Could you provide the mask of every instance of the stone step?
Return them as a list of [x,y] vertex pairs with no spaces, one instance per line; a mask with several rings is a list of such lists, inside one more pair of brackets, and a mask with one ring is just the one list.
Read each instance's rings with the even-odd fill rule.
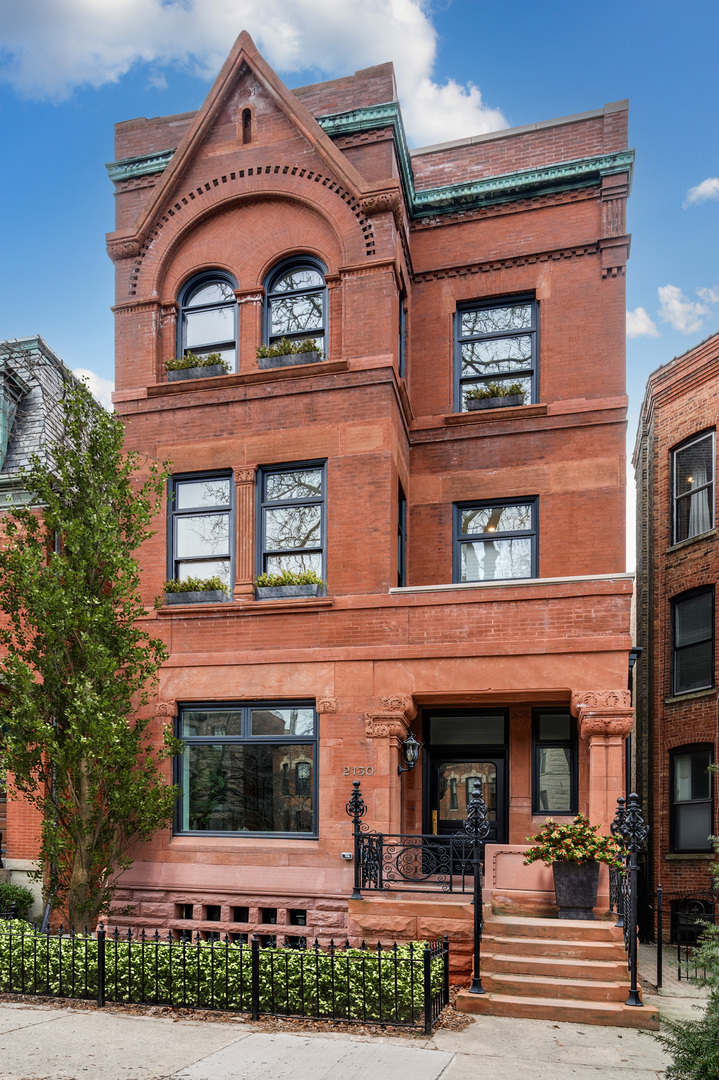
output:
[[620,1002],[592,1002],[532,997],[495,993],[475,995],[463,990],[458,994],[456,1005],[457,1011],[475,1014],[485,1014],[549,1020],[576,1023],[658,1030],[659,1024],[653,1009],[645,1007],[628,1006]]
[[576,978],[562,978],[555,976],[498,972],[482,972],[482,979],[485,990],[489,993],[546,999],[558,999],[598,1003],[610,1001],[625,1002],[628,995],[627,985],[617,981],[605,981]]
[[545,938],[578,941],[622,941],[622,931],[614,925],[614,921],[545,919],[538,918],[492,915],[485,923],[485,929],[489,934],[515,937]]
[[517,937],[484,932],[482,939],[482,949],[492,953],[505,952],[516,956],[545,957],[568,959],[608,960],[621,961],[626,956],[622,941],[601,941],[584,940],[584,941],[544,938],[534,938],[526,936]]
[[488,952],[482,949],[481,964],[482,971],[512,974],[525,974],[551,976],[559,978],[580,978],[624,982],[627,978],[627,966],[624,956],[620,959],[590,959],[583,956],[578,958],[556,957],[552,955],[516,955],[503,951]]

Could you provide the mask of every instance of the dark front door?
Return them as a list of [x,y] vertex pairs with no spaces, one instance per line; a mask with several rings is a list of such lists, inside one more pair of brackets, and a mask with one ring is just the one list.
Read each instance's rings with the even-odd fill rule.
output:
[[467,806],[472,796],[475,783],[479,781],[483,798],[487,807],[490,828],[486,843],[502,843],[507,841],[506,771],[506,755],[495,750],[488,754],[477,750],[461,753],[456,746],[443,750],[437,747],[431,751],[430,792],[430,831],[442,835],[452,835],[460,831],[467,816]]

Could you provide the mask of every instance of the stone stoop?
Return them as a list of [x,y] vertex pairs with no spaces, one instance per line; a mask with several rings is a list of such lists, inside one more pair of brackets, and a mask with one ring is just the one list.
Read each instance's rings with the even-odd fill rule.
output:
[[624,1004],[630,991],[622,931],[609,922],[493,916],[485,919],[481,951],[481,976],[485,994],[476,996],[463,989],[457,997],[457,1009],[464,1012],[626,1027],[657,1029],[659,1025],[652,1010]]

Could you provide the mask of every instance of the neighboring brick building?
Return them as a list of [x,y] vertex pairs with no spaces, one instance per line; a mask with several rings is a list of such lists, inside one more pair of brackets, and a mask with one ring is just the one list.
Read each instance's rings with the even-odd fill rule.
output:
[[[391,64],[290,92],[242,34],[198,113],[120,123],[116,130],[116,230],[107,240],[117,271],[116,407],[127,423],[127,447],[173,464],[167,515],[141,553],[148,628],[167,642],[171,657],[162,668],[155,714],[175,720],[188,748],[174,775],[184,788],[175,826],[144,847],[122,885],[136,925],[273,934],[345,938],[434,934],[449,925],[404,901],[400,910],[347,899],[352,889],[351,828],[345,809],[354,778],[361,777],[369,827],[387,833],[452,832],[463,815],[468,782],[480,776],[494,816],[486,883],[498,903],[551,911],[545,869],[522,866],[521,845],[546,818],[584,811],[606,825],[624,788],[623,743],[633,719],[626,688],[632,580],[624,571],[625,422],[624,341],[625,208],[632,168],[624,101],[587,113],[410,152],[405,141]],[[319,568],[327,592],[312,598],[255,600],[254,576],[278,568]],[[165,578],[223,576],[232,602],[153,607]],[[257,365],[256,347],[281,337],[317,340],[320,360],[267,369]],[[222,354],[233,370],[215,377],[168,382],[164,363],[185,351]],[[496,381],[520,384],[518,405],[470,412],[467,393]],[[402,744],[410,729],[423,747],[418,768],[398,775]]]
[[[636,641],[645,651],[636,669],[637,740],[635,777],[651,823],[648,881],[650,896],[660,882],[671,905],[678,893],[700,893],[708,888],[713,854],[709,835],[719,833],[715,793],[716,783],[707,766],[719,760],[719,707],[715,682],[715,590],[719,575],[719,550],[716,539],[715,494],[716,425],[719,414],[719,335],[715,335],[661,367],[650,376],[640,416],[634,459],[637,487]],[[670,931],[677,931],[673,917]]]

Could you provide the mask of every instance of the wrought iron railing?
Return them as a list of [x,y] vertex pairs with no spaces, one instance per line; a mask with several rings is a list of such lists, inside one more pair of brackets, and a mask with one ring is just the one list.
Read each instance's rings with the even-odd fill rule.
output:
[[656,982],[658,989],[662,987],[664,963],[664,917],[665,905],[669,905],[670,921],[670,939],[675,951],[678,981],[702,981],[707,975],[706,969],[697,961],[696,950],[707,925],[719,925],[719,887],[710,879],[709,888],[680,893],[666,893],[658,884],[655,909],[656,915],[657,966]]
[[620,797],[617,802],[617,810],[610,831],[622,844],[626,852],[626,865],[620,876],[621,880],[619,888],[618,901],[621,905],[624,942],[627,955],[627,964],[630,975],[630,990],[626,1005],[643,1006],[638,985],[638,920],[639,856],[642,851],[650,829],[644,821],[637,793],[631,793],[626,800]]

